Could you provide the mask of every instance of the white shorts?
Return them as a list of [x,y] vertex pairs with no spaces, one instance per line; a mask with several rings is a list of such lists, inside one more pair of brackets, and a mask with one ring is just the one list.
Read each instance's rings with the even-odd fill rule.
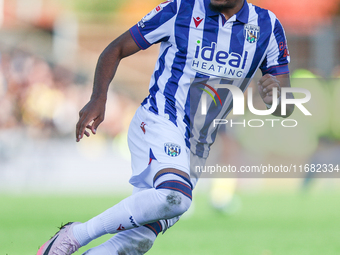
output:
[[129,182],[134,186],[138,188],[149,188],[153,187],[153,179],[157,172],[166,168],[174,168],[182,171],[186,173],[190,176],[190,151],[185,142],[185,137],[175,125],[175,124],[161,116],[155,114],[146,109],[141,105],[137,110],[131,122],[128,133],[128,143],[131,154],[132,175]]

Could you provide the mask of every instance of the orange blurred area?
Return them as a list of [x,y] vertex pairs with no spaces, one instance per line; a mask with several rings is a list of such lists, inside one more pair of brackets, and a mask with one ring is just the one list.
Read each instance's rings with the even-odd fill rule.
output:
[[338,0],[273,0],[259,0],[253,1],[249,1],[259,6],[270,10],[275,13],[284,26],[286,30],[292,33],[300,33],[304,34],[313,33],[315,27],[322,26],[330,23],[332,16],[334,16],[338,10],[340,1]]
[[52,27],[54,21],[59,14],[64,11],[61,5],[55,1],[47,0],[38,0],[22,1],[24,0],[17,1],[3,0],[3,7],[4,11],[3,18],[3,27],[14,27],[23,22],[29,22],[37,26],[48,29]]
[[143,1],[135,0],[131,0],[126,2],[125,2],[123,6],[121,7],[119,11],[122,15],[123,22],[130,23],[132,24],[137,22],[159,4],[161,1],[157,0]]

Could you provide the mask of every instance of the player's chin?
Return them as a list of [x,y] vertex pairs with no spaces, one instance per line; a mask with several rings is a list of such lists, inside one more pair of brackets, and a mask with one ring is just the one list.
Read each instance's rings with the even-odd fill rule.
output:
[[223,5],[224,1],[225,0],[211,0],[210,2],[210,6],[213,7],[218,7],[222,5]]
[[216,11],[222,11],[224,9],[233,8],[235,5],[236,1],[230,0],[211,0],[210,3],[210,8]]
[[210,4],[217,6],[220,6],[229,5],[234,2],[238,2],[234,0],[210,0]]

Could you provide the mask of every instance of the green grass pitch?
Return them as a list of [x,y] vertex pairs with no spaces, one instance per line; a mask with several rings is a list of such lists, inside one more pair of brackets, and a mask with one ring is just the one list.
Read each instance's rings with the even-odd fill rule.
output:
[[[339,193],[329,192],[322,192],[306,194],[272,192],[268,191],[257,194],[248,193],[238,194],[242,204],[241,209],[233,215],[225,215],[214,210],[210,206],[207,196],[203,194],[196,194],[194,201],[195,210],[192,216],[180,220],[174,227],[167,231],[164,235],[160,234],[151,250],[148,254],[153,255],[201,255],[219,254],[244,255],[301,255],[340,254],[340,206]],[[64,197],[12,196],[0,195],[0,202],[1,209],[0,218],[0,255],[34,255],[40,246],[57,231],[57,226],[68,221],[85,221],[118,202],[124,196],[100,197]],[[90,243],[86,248],[82,248],[77,254],[82,254],[86,249],[97,245],[109,238],[109,236],[105,236]]]

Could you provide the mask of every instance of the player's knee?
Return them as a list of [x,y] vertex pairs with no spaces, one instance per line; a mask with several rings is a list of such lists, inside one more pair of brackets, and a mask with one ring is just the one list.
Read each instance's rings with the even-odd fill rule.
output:
[[188,210],[191,204],[192,198],[192,192],[191,187],[187,184],[183,182],[176,180],[168,180],[170,181],[165,181],[158,185],[156,188],[161,196],[162,198],[162,205],[160,209],[161,218],[168,219],[181,215]]
[[171,191],[170,194],[167,195],[166,200],[166,205],[176,207],[176,210],[177,214],[175,215],[171,215],[174,217],[178,216],[184,213],[188,210],[190,206],[192,201],[190,197],[190,199],[180,191]]
[[168,219],[181,215],[188,210],[191,204],[191,199],[188,198],[178,191],[164,189],[160,189],[162,190],[159,190],[159,194],[162,198],[161,199],[161,204],[159,208],[159,214],[161,219]]

